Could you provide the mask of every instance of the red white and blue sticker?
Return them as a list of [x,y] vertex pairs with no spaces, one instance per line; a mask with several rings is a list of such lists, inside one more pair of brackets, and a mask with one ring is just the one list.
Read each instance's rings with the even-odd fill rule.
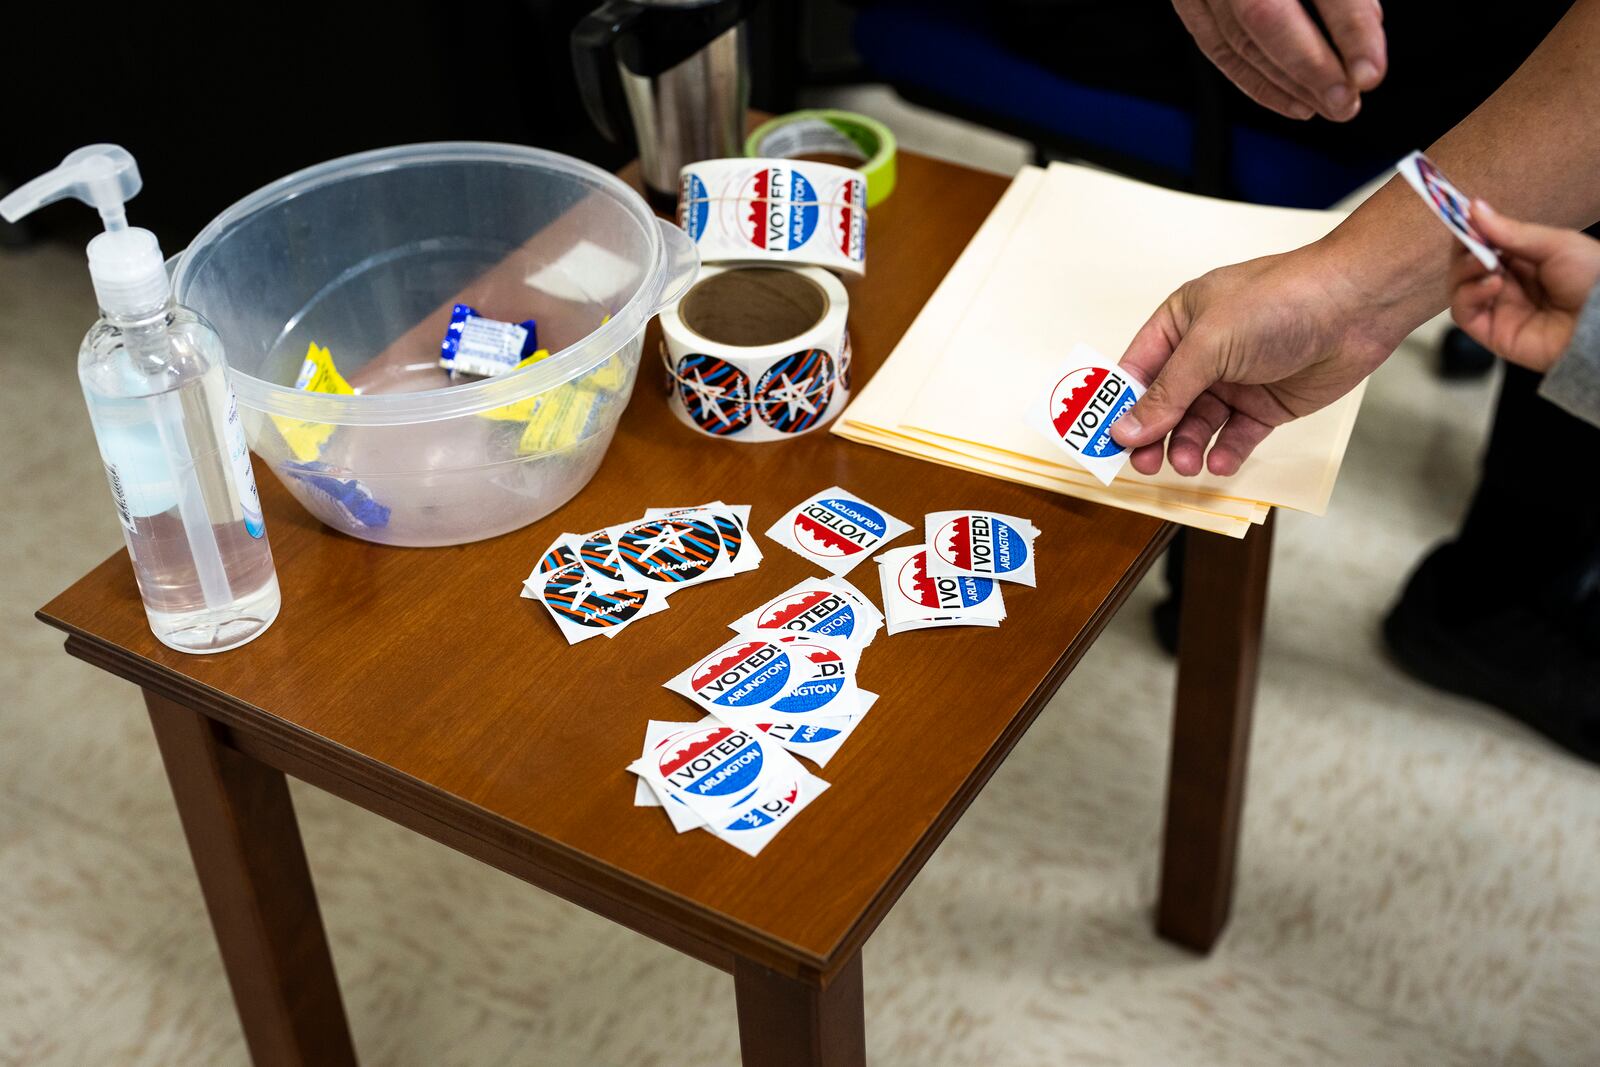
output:
[[822,718],[812,721],[788,720],[756,723],[756,727],[794,754],[807,758],[821,767],[825,765],[848,739],[862,718],[878,699],[878,694],[859,690],[858,711],[852,715]]
[[936,577],[928,574],[926,546],[919,545],[889,551],[878,557],[887,628],[890,636],[910,629],[966,625],[997,626],[1006,614],[999,584],[992,579],[972,577]]
[[754,406],[764,424],[783,434],[802,434],[816,426],[828,409],[835,387],[834,358],[823,348],[810,348],[779,358],[768,367],[757,382],[754,395]]
[[794,654],[776,641],[758,637],[740,637],[721,646],[700,661],[665,683],[665,687],[695,701],[710,710],[768,709],[787,694],[794,683],[809,676],[807,667],[796,665]]
[[834,233],[841,255],[852,261],[862,261],[865,257],[866,221],[864,181],[854,180],[842,184],[839,190],[839,198],[832,206]]
[[751,385],[748,375],[735,365],[722,359],[701,353],[690,353],[679,360],[674,371],[675,379],[672,384],[685,411],[697,427],[709,434],[720,436],[736,434],[750,425],[752,420]]
[[739,234],[752,252],[794,252],[806,245],[816,231],[821,209],[816,189],[803,173],[786,164],[774,162],[752,170],[724,205],[729,214],[729,229]]
[[842,576],[882,545],[910,529],[909,525],[856,495],[836,486],[808,498],[782,517],[767,533],[769,537],[836,576]]
[[1110,427],[1143,396],[1143,387],[1125,372],[1111,365],[1097,352],[1080,343],[1070,354],[1063,370],[1052,376],[1042,408],[1044,415],[1043,429],[1058,446],[1105,485],[1110,485],[1127,460],[1130,453],[1111,438]]
[[980,511],[949,511],[929,513],[925,520],[925,536],[929,548],[928,571],[931,576],[986,577],[1033,586],[1036,582],[1033,542],[1039,531],[1027,520],[1012,516]]
[[1500,259],[1494,248],[1472,221],[1470,198],[1459,190],[1424,154],[1417,150],[1401,160],[1396,167],[1399,172],[1458,240],[1491,272],[1500,268]]
[[883,617],[869,599],[842,577],[803,581],[768,601],[729,625],[735,632],[778,631],[814,634],[847,641],[858,650],[868,646],[882,625]]
[[735,727],[710,717],[648,742],[645,753],[628,768],[645,780],[668,808],[681,803],[697,817],[706,830],[753,856],[758,853],[792,818],[828,786],[809,773],[779,743],[759,732]]
[[865,184],[859,171],[823,162],[758,159],[715,159],[688,164],[680,175],[678,224],[699,248],[703,263],[759,259],[811,264],[858,274],[864,273],[866,225]]
[[854,714],[858,709],[859,693],[855,683],[855,672],[859,659],[859,651],[842,639],[802,633],[778,636],[777,641],[788,649],[801,675],[790,687],[786,694],[771,705],[769,712],[786,717],[796,717],[808,722],[822,715]]

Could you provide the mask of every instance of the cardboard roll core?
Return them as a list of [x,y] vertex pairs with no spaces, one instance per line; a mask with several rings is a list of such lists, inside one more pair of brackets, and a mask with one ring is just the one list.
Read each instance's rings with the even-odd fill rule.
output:
[[680,302],[679,315],[687,327],[707,340],[730,346],[753,347],[775,344],[798,337],[821,321],[829,309],[829,299],[820,286],[800,273],[776,268],[746,267],[726,271],[698,281]]

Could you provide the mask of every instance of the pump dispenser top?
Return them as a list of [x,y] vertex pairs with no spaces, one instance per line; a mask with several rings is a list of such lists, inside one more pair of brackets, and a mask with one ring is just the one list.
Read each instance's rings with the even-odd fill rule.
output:
[[135,160],[127,150],[117,145],[101,144],[82,147],[67,155],[59,166],[20,187],[0,201],[0,216],[13,223],[40,207],[63,198],[73,197],[98,210],[106,230],[88,244],[89,269],[100,308],[116,318],[135,318],[161,309],[170,297],[170,285],[158,240],[152,232],[127,225],[125,202],[139,192],[143,184]]

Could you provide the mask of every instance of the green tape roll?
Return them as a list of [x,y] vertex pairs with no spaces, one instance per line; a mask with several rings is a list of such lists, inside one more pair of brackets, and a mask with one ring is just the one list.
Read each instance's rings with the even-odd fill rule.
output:
[[892,194],[896,178],[896,141],[891,131],[883,123],[863,115],[841,110],[817,109],[799,111],[776,117],[762,124],[748,136],[745,146],[746,156],[790,159],[819,154],[840,155],[860,160],[856,168],[864,174],[867,191],[867,208],[872,208]]

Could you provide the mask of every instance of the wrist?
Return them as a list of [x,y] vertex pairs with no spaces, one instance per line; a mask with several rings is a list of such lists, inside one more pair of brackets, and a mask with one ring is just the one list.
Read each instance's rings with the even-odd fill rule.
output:
[[1391,352],[1408,334],[1449,306],[1447,278],[1451,237],[1397,178],[1374,194],[1326,236],[1309,246],[1320,260],[1331,300],[1340,308],[1350,328]]

